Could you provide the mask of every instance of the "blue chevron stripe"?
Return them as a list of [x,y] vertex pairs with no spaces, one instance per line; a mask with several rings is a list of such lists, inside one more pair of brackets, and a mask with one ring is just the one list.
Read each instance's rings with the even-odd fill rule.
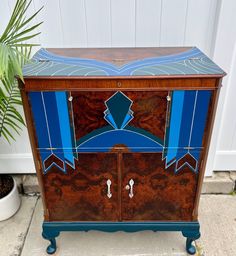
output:
[[185,155],[188,151],[189,150],[184,148],[188,146],[191,133],[191,127],[193,119],[194,112],[194,108],[195,100],[197,92],[195,91],[185,91],[184,99],[183,108],[181,119],[181,127],[179,131],[179,137],[178,148],[176,156],[176,159],[179,159]]
[[[204,133],[209,106],[212,93],[213,92],[208,90],[206,91],[198,91],[194,120],[192,130],[190,145],[192,147],[201,147]],[[196,152],[198,151],[194,152],[194,156],[197,160],[198,159],[200,155],[200,151]]]
[[164,146],[168,147],[166,157],[166,163],[168,164],[172,162],[175,158],[177,153],[179,142],[180,130],[181,126],[182,114],[183,110],[184,102],[185,91],[179,90],[181,91],[174,91],[172,95],[172,101],[170,117],[169,136],[168,141],[168,145]]
[[68,151],[63,149],[72,149],[73,147],[70,124],[67,101],[68,101],[67,93],[65,92],[55,92],[57,109],[58,119],[59,117],[60,134],[62,142],[62,147],[64,156],[67,161],[74,165],[74,159],[73,152]]

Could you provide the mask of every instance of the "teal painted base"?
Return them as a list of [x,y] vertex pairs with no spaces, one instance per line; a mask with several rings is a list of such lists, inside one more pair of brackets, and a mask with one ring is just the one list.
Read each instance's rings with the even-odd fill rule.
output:
[[161,231],[178,231],[182,232],[183,236],[187,238],[186,245],[186,249],[188,253],[192,255],[195,254],[196,250],[192,242],[200,237],[200,227],[199,222],[194,222],[43,222],[43,230],[42,237],[50,241],[50,244],[47,249],[47,254],[52,254],[56,252],[56,242],[55,238],[63,231],[83,231],[96,230],[108,232],[122,231],[129,232],[135,232],[144,230]]

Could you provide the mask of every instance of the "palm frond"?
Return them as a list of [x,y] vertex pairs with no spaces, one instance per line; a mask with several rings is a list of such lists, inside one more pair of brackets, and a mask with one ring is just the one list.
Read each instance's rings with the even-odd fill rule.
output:
[[9,142],[14,138],[12,131],[16,132],[18,135],[22,125],[24,125],[24,120],[16,107],[22,104],[19,90],[16,81],[16,77],[19,77],[23,82],[22,66],[29,61],[32,47],[38,45],[26,42],[41,33],[34,31],[43,23],[31,24],[33,20],[41,10],[42,8],[29,17],[26,16],[27,11],[32,1],[33,0],[17,0],[10,19],[3,33],[0,37],[0,137],[4,137]]

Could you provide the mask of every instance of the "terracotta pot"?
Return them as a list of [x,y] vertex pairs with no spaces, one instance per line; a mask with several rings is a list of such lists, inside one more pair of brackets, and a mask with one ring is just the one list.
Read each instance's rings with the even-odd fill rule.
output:
[[14,185],[10,193],[4,197],[0,199],[0,221],[6,220],[7,219],[14,215],[18,210],[20,206],[21,202],[21,201],[17,187],[16,181],[15,181],[13,177],[14,183]]

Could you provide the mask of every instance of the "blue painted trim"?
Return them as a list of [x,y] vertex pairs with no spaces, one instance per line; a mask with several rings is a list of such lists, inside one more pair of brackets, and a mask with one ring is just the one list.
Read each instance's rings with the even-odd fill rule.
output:
[[48,246],[47,251],[50,255],[56,252],[56,242],[55,238],[60,235],[60,232],[65,231],[86,231],[95,230],[107,232],[125,231],[126,232],[134,232],[146,230],[159,231],[178,231],[182,232],[183,236],[187,238],[186,245],[186,249],[189,254],[194,254],[196,251],[195,247],[192,244],[192,242],[200,237],[200,225],[198,221],[192,222],[43,222],[42,226],[43,230],[42,236],[46,239],[50,241],[50,245]]
[[191,230],[199,230],[200,226],[199,221],[193,222],[43,222],[43,230],[47,232],[48,231],[58,232],[63,231],[82,231],[97,230],[107,232],[125,231],[126,232],[136,232],[144,230],[163,231],[177,231],[188,232]]

